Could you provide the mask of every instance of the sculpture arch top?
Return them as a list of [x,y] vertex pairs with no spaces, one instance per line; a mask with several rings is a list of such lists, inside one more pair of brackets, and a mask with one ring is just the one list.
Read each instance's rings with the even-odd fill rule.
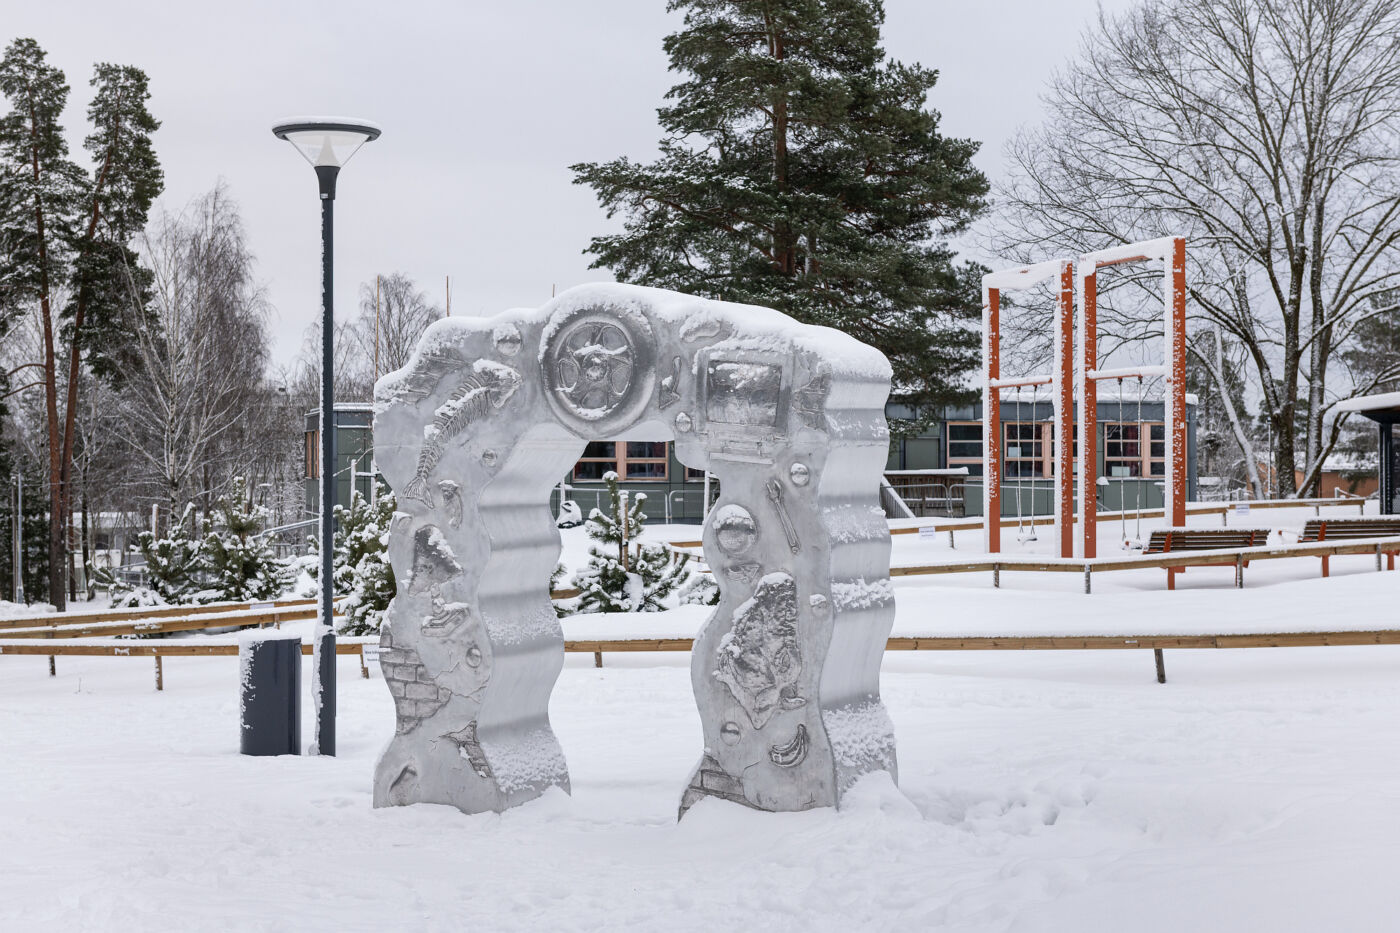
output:
[[549,492],[570,469],[589,440],[673,440],[679,461],[716,474],[722,490],[704,530],[705,556],[721,589],[720,603],[694,642],[692,680],[704,732],[704,750],[682,798],[681,811],[708,795],[776,811],[835,805],[857,776],[877,769],[895,773],[894,739],[877,687],[880,661],[893,618],[888,529],[876,495],[889,441],[883,410],[892,374],[884,356],[840,331],[798,324],[778,312],[633,286],[592,285],[569,290],[539,310],[513,310],[488,319],[450,318],[430,326],[409,365],[378,382],[374,433],[377,465],[398,495],[388,548],[398,587],[382,636],[381,664],[396,704],[397,728],[375,771],[375,805],[440,802],[471,812],[505,809],[568,782],[567,767],[548,720],[548,697],[562,665],[562,633],[547,592],[560,541],[548,508]]

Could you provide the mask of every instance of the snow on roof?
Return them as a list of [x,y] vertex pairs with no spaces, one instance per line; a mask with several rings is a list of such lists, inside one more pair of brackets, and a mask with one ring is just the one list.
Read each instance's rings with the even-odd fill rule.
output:
[[961,467],[920,469],[904,470],[884,470],[885,477],[894,476],[969,476],[969,469],[965,466]]
[[[338,412],[373,412],[374,407],[372,402],[336,402],[333,409]],[[319,415],[320,411],[319,406],[308,409],[305,413],[308,416],[314,416]]]
[[1337,404],[1336,409],[1342,411],[1362,412],[1383,409],[1400,408],[1400,391],[1366,396],[1361,396],[1345,400]]

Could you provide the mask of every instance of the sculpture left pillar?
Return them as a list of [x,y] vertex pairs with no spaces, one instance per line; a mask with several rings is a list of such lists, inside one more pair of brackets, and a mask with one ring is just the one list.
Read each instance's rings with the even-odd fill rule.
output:
[[[562,634],[545,586],[558,555],[558,536],[548,511],[549,489],[576,459],[582,445],[561,433],[537,445],[520,436],[520,414],[539,401],[516,360],[521,344],[520,328],[499,317],[490,322],[453,319],[423,342],[412,365],[379,381],[375,426],[376,460],[398,499],[388,549],[398,588],[381,637],[381,666],[396,708],[396,732],[377,765],[374,790],[376,807],[424,802],[451,804],[466,812],[502,811],[556,786],[569,790],[567,766],[548,719],[548,698],[563,663]],[[506,461],[515,456],[534,463],[512,482]],[[482,495],[464,495],[463,490],[490,490]]]

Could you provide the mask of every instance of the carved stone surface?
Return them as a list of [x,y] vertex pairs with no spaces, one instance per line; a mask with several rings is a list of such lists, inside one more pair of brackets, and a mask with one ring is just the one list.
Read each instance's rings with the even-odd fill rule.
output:
[[894,733],[878,696],[878,668],[894,614],[888,583],[889,537],[876,497],[889,437],[883,413],[891,373],[884,356],[837,331],[799,325],[777,312],[630,286],[590,285],[568,291],[537,311],[511,311],[490,319],[451,318],[432,325],[408,366],[380,380],[376,393],[376,460],[401,503],[391,526],[389,553],[400,586],[382,635],[384,675],[395,702],[398,726],[375,771],[375,805],[445,802],[468,812],[503,810],[568,783],[568,769],[548,721],[548,698],[563,662],[561,629],[548,598],[548,580],[560,550],[548,493],[592,440],[674,440],[679,460],[717,475],[722,493],[704,528],[704,547],[720,590],[720,602],[694,642],[691,677],[703,730],[703,752],[681,799],[681,812],[708,795],[771,811],[834,805],[862,773],[895,770]]

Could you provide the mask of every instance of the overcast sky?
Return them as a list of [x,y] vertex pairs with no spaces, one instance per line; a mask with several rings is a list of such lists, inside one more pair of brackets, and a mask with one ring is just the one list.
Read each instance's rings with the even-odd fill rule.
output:
[[[660,41],[680,24],[660,0],[492,0],[357,2],[126,0],[122,3],[13,0],[3,16],[4,41],[33,36],[66,73],[73,90],[66,121],[78,153],[94,61],[139,65],[151,76],[151,110],[163,124],[154,139],[167,179],[161,206],[176,211],[224,178],[238,203],[276,314],[272,327],[275,362],[290,363],[319,307],[319,219],[314,174],[289,145],[271,136],[271,124],[285,115],[330,114],[362,117],[380,124],[384,136],[362,149],[341,175],[336,214],[336,295],[340,315],[354,313],[360,283],[396,269],[411,275],[442,305],[445,275],[452,278],[452,314],[484,314],[547,301],[552,289],[610,277],[605,270],[590,270],[583,249],[591,236],[610,229],[590,190],[572,185],[568,164],[620,156],[649,159],[658,138],[655,110],[672,82]],[[1002,170],[1001,147],[1019,125],[1039,121],[1039,95],[1052,71],[1072,54],[1097,8],[1096,0],[886,0],[885,48],[893,57],[934,67],[942,73],[929,104],[943,113],[943,133],[983,141],[979,166],[995,179]],[[1109,9],[1123,8],[1130,0],[1104,0]]]

